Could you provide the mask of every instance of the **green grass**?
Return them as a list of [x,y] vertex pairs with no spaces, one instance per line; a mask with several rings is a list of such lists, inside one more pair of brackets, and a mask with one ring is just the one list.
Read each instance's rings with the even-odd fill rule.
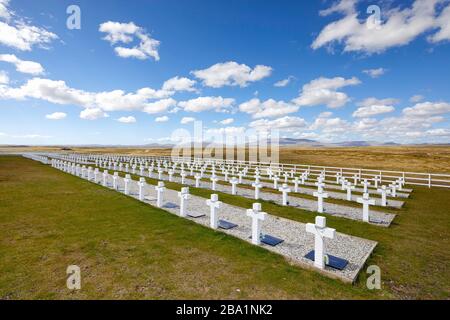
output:
[[[1,156],[0,164],[0,299],[116,299],[120,298],[141,299],[209,299],[228,298],[323,299],[434,298],[449,299],[449,289],[449,190],[416,188],[390,228],[386,229],[336,217],[327,217],[328,224],[340,231],[380,242],[368,263],[380,266],[382,274],[382,291],[369,291],[365,285],[366,276],[364,271],[353,286],[289,264],[282,257],[235,238],[188,221],[118,193],[33,161],[18,157]],[[314,213],[286,207],[263,201],[264,210],[273,214],[304,222],[314,221]],[[82,274],[82,290],[73,292],[66,288],[66,267],[72,264],[80,266]],[[249,208],[253,200],[220,193],[221,201]],[[192,188],[191,193],[207,197],[212,191]],[[181,185],[166,183],[171,189]]]

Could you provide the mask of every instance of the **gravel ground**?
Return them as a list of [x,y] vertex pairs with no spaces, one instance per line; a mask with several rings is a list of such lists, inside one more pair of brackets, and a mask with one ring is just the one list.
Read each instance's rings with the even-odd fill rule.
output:
[[[328,189],[337,189],[332,185],[326,184],[324,189],[328,194],[329,198],[345,200],[347,199],[346,193],[329,191]],[[315,189],[302,186],[299,183],[298,193],[302,194],[313,195],[313,193],[317,191],[317,188],[313,182],[309,183],[305,183],[305,185],[315,187]],[[387,207],[400,208],[404,205],[404,201],[394,200],[387,197]],[[273,189],[273,183],[269,182],[261,181],[261,183],[264,187]],[[373,197],[376,206],[381,206],[381,199],[377,193],[377,197]],[[243,178],[241,182],[244,184],[250,185],[255,181],[253,180]],[[352,194],[352,201],[356,202],[357,198],[361,198],[361,195],[356,195]],[[293,192],[294,189],[294,184],[288,179],[288,185]],[[284,179],[281,179],[278,184],[280,186],[284,183]],[[204,174],[204,177],[210,177],[210,174]],[[361,188],[361,193],[363,190]]]
[[[338,232],[333,240],[327,239],[326,247],[329,254],[348,260],[349,264],[342,271],[327,267],[323,270],[316,269],[311,260],[303,258],[309,251],[314,249],[314,236],[305,231],[305,224],[298,222],[274,216],[268,214],[262,225],[262,232],[284,240],[280,245],[272,246],[261,243],[261,247],[281,255],[295,264],[307,268],[311,268],[328,276],[352,283],[356,280],[358,274],[377,244],[376,242],[343,234]],[[218,211],[219,218],[239,225],[230,230],[218,229],[223,232],[249,242],[251,234],[251,219],[245,215],[245,209],[222,203]],[[209,227],[209,207],[205,205],[206,199],[190,195],[186,207],[187,213],[205,214],[199,218],[186,217],[186,218],[202,225]],[[163,209],[175,215],[179,215],[179,205],[178,191],[166,189],[163,195]],[[156,206],[156,192],[153,185],[146,184],[144,188],[145,195],[144,202]],[[130,196],[138,199],[138,188],[137,181],[131,181],[130,186]],[[119,192],[124,189],[123,177],[118,179]],[[112,187],[112,176],[108,175],[108,187]]]
[[[340,217],[342,217],[354,220],[362,221],[362,204],[361,208],[357,208],[334,204],[330,203],[326,203],[326,198],[324,201],[324,214],[328,214]],[[377,226],[388,227],[395,217],[395,214],[381,212],[379,211],[370,210],[370,223]],[[309,211],[317,212],[317,201],[288,196],[289,206]],[[282,203],[281,193],[260,192],[260,199],[274,202],[278,204]],[[236,186],[237,195],[254,199],[254,190],[243,188]],[[231,185],[224,185],[216,183],[216,190],[222,192],[231,194]],[[200,181],[200,188],[212,189],[212,183],[204,181]],[[185,185],[195,186],[195,180],[186,177],[185,180]],[[181,183],[181,177],[173,177],[171,181]],[[167,181],[169,177],[163,173],[162,179]]]

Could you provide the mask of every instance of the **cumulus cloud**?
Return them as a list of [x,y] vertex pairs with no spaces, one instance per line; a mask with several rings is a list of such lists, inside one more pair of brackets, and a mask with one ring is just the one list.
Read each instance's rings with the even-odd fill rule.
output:
[[222,112],[230,109],[236,100],[229,98],[224,98],[220,96],[217,97],[207,96],[205,97],[200,97],[193,99],[179,102],[177,105],[186,111],[191,112],[199,112],[213,110],[218,112]]
[[63,112],[54,112],[54,113],[46,115],[45,117],[50,120],[61,120],[67,117],[67,114]]
[[16,16],[9,8],[9,0],[0,0],[0,44],[23,51],[31,51],[33,46],[38,46],[45,49],[49,43],[58,38],[57,35],[49,31],[44,28],[31,25],[23,19]]
[[232,118],[228,118],[218,122],[221,124],[224,125],[228,125],[234,122],[234,119]]
[[21,100],[29,98],[39,99],[57,104],[82,106],[84,108],[96,108],[105,111],[141,111],[149,113],[157,113],[167,111],[168,108],[176,105],[176,101],[171,98],[164,98],[173,93],[162,90],[157,90],[150,88],[142,88],[134,92],[126,92],[122,90],[117,90],[101,92],[90,92],[69,87],[64,81],[39,78],[34,78],[29,80],[21,86],[15,88],[6,86],[0,87],[0,99],[12,99]]
[[41,64],[33,61],[28,61],[22,60],[16,57],[15,55],[11,54],[1,54],[0,57],[0,61],[7,62],[13,64],[18,72],[29,74],[36,75],[42,74],[44,71],[44,69]]
[[80,112],[80,117],[81,119],[90,120],[96,120],[96,119],[108,117],[108,113],[107,115],[102,109],[98,108],[87,108]]
[[349,122],[338,117],[332,118],[332,112],[322,112],[309,127],[310,130],[320,130],[324,133],[342,133],[350,130],[351,126]]
[[180,122],[182,124],[187,124],[195,121],[196,119],[193,117],[183,117]]
[[442,102],[425,102],[416,104],[412,107],[410,107],[403,109],[403,115],[410,117],[419,117],[421,118],[449,113],[450,111],[450,103]]
[[131,47],[116,46],[114,49],[117,55],[123,58],[135,58],[143,60],[151,58],[157,61],[160,60],[158,49],[160,42],[152,38],[143,28],[138,26],[132,22],[124,23],[110,21],[100,24],[99,29],[100,32],[106,33],[106,35],[103,39],[110,42],[111,45],[115,45],[119,43],[128,44],[134,41],[135,37],[139,40],[139,44]]
[[168,116],[160,116],[162,117],[157,117],[155,118],[155,122],[166,122],[170,119],[169,118]]
[[275,129],[285,131],[294,131],[300,128],[305,128],[307,125],[306,121],[303,118],[297,117],[286,116],[284,117],[272,120],[264,119],[256,120],[250,123],[249,127],[262,131],[269,131]]
[[284,87],[288,85],[294,78],[293,76],[289,76],[288,78],[281,80],[278,81],[274,83],[274,86],[277,87]]
[[398,103],[398,100],[390,98],[386,99],[378,99],[371,97],[373,98],[368,98],[358,103],[359,108],[353,113],[353,117],[365,118],[377,115],[391,112],[395,110],[394,105]]
[[330,78],[320,77],[304,85],[299,97],[296,98],[292,101],[299,106],[307,106],[324,105],[330,108],[336,108],[344,106],[350,99],[345,93],[337,91],[339,89],[348,86],[357,85],[361,83],[358,78],[354,77],[347,79],[340,77]]
[[388,9],[383,10],[383,21],[380,23],[375,23],[374,19],[359,19],[355,7],[357,0],[342,0],[330,8],[321,12],[321,15],[328,15],[332,13],[339,13],[343,15],[343,18],[332,22],[323,28],[310,47],[316,49],[336,43],[344,43],[344,52],[351,52],[380,53],[390,48],[407,45],[419,36],[431,31],[438,30],[427,39],[431,42],[438,42],[450,39],[450,8],[448,5],[440,14],[436,12],[436,8],[444,1],[438,0],[415,0],[411,7]]
[[232,135],[239,135],[245,133],[246,130],[245,127],[223,127],[221,128],[211,128],[206,130],[205,133],[206,136],[213,136]]
[[372,78],[377,78],[381,76],[386,73],[387,70],[383,68],[379,68],[375,69],[369,69],[363,70],[363,74],[364,73],[368,75]]
[[196,91],[195,87],[196,81],[185,77],[180,77],[176,76],[164,82],[162,89],[168,91],[181,91],[194,92]]
[[298,111],[299,107],[293,104],[282,101],[277,101],[273,99],[269,99],[265,101],[261,101],[259,98],[254,98],[250,100],[240,104],[239,106],[239,110],[246,113],[251,114],[253,118],[275,117],[290,114]]
[[4,84],[8,84],[9,82],[9,78],[8,74],[4,71],[1,71],[0,69],[0,85]]
[[413,103],[417,103],[423,100],[424,100],[425,97],[421,95],[415,95],[413,96],[408,100]]
[[270,66],[258,65],[252,68],[244,64],[239,64],[233,61],[228,61],[230,62],[218,63],[206,69],[192,71],[193,75],[202,81],[203,85],[208,87],[219,88],[225,86],[235,86],[246,87],[251,82],[259,81],[260,80],[271,75],[272,69]]
[[117,121],[123,123],[127,124],[134,123],[136,122],[136,118],[132,116],[129,116],[125,117],[121,117],[117,119]]

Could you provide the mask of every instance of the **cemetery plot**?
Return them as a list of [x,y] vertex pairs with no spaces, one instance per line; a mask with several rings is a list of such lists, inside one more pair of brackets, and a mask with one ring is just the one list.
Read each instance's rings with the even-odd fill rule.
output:
[[[117,188],[127,195],[195,222],[221,231],[282,255],[290,261],[301,266],[310,268],[315,267],[318,271],[331,277],[338,278],[346,282],[354,282],[363,265],[376,246],[376,242],[334,232],[330,239],[325,239],[320,235],[311,233],[311,226],[298,222],[270,215],[263,212],[260,203],[255,203],[252,209],[248,209],[246,214],[242,208],[221,203],[214,194],[209,200],[189,194],[189,189],[184,186],[180,192],[165,188],[164,183],[160,181],[157,186],[148,185],[142,180],[134,181],[127,175],[123,178],[117,178]],[[336,257],[347,262],[345,268],[338,268],[326,261],[336,261]],[[52,162],[54,167],[67,171],[70,166],[54,159]],[[83,178],[99,185],[103,184],[88,175]],[[316,254],[312,261],[308,255],[312,250],[320,253],[320,257]],[[114,177],[108,174],[106,183],[112,186]],[[319,230],[324,226],[318,224],[312,228]],[[230,229],[227,223],[234,224]],[[189,211],[196,214],[190,216]],[[225,228],[220,228],[221,222]]]

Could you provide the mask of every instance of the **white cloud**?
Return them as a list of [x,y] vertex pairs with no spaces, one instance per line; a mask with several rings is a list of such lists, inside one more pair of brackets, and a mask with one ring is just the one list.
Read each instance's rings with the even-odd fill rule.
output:
[[440,28],[438,32],[431,36],[427,38],[430,42],[435,43],[442,41],[446,41],[450,40],[450,5],[443,10],[441,14],[436,20],[436,25]]
[[387,70],[383,68],[379,68],[375,69],[369,69],[363,70],[363,74],[364,73],[368,75],[372,78],[377,78],[381,76],[386,73]]
[[426,134],[430,136],[446,137],[450,137],[450,129],[442,128],[438,128],[436,129],[431,129],[426,131]]
[[129,116],[125,117],[121,117],[116,120],[119,122],[128,124],[137,122],[136,121],[136,118],[132,116]]
[[293,104],[282,101],[277,101],[273,99],[269,99],[265,101],[260,101],[257,97],[250,100],[240,104],[239,106],[239,110],[246,113],[251,114],[253,118],[275,117],[290,114],[298,111],[299,107]]
[[417,103],[423,100],[424,98],[424,96],[420,95],[415,95],[413,96],[408,100],[413,103]]
[[335,133],[344,133],[350,130],[351,126],[347,121],[342,119],[338,117],[334,118],[331,118],[332,114],[329,112],[325,112],[320,114],[315,120],[313,124],[308,128],[311,130],[320,130],[324,133],[330,134]]
[[196,90],[194,87],[197,81],[184,77],[179,78],[181,77],[176,76],[164,82],[162,89],[168,91],[180,91],[195,92]]
[[273,129],[276,129],[284,131],[294,131],[307,126],[306,122],[303,118],[297,117],[287,116],[273,120],[264,119],[256,120],[250,123],[248,127],[254,128],[261,131],[269,131]]
[[330,108],[336,108],[344,106],[350,99],[345,93],[337,91],[339,89],[348,86],[357,85],[361,83],[359,79],[355,77],[347,79],[341,77],[329,78],[321,77],[312,81],[303,86],[300,96],[294,99],[293,102],[299,106],[306,106],[325,105]]
[[54,112],[54,113],[46,115],[46,118],[50,120],[61,120],[65,118],[66,118],[67,114],[62,112]]
[[264,65],[257,65],[253,69],[244,64],[239,64],[233,61],[222,63],[218,63],[206,69],[192,71],[192,74],[196,77],[202,80],[203,85],[208,87],[219,88],[225,86],[238,86],[243,87],[247,86],[249,82],[253,82],[258,81],[271,75],[272,68]]
[[357,0],[341,0],[338,4],[327,10],[322,11],[322,15],[327,15],[336,12],[342,13],[345,17],[330,23],[324,27],[311,46],[314,50],[336,42],[344,44],[344,52],[358,51],[369,53],[380,53],[390,48],[408,44],[419,36],[429,31],[439,29],[436,33],[429,37],[429,41],[436,42],[450,39],[450,17],[449,7],[442,11],[440,17],[436,13],[437,4],[442,4],[442,0],[415,0],[411,7],[388,9],[383,10],[383,18],[385,20],[378,24],[372,18],[367,21],[365,19],[359,20],[355,7]]
[[155,118],[155,122],[166,122],[170,119],[169,118],[168,116],[160,116],[162,117],[157,117]]
[[288,85],[294,77],[293,76],[289,76],[288,78],[275,82],[274,85],[276,87],[284,87]]
[[108,117],[108,116],[102,109],[98,108],[87,108],[80,112],[80,117],[81,119],[90,120],[96,120],[96,119]]
[[[89,92],[69,87],[65,82],[39,78],[34,78],[29,80],[21,86],[16,88],[8,87],[4,86],[0,88],[0,98],[22,100],[28,98],[41,99],[55,104],[74,105],[80,106],[84,108],[97,108],[106,111],[133,111],[138,110],[149,113],[157,113],[166,111],[169,108],[176,105],[176,101],[173,98],[161,99],[173,93],[162,90],[155,90],[151,88],[142,88],[134,92],[127,93],[122,90],[117,90],[101,92]],[[159,99],[158,101],[151,102],[149,101]]]
[[0,0],[0,19],[8,20],[11,18],[11,14],[8,8],[9,0]]
[[1,54],[0,57],[0,61],[2,61],[10,63],[15,65],[17,71],[23,73],[29,74],[36,75],[42,74],[44,71],[44,69],[41,64],[38,63],[33,61],[28,61],[22,60],[16,57],[15,55],[11,54]]
[[231,98],[224,98],[220,96],[216,97],[206,96],[208,97],[199,97],[194,99],[178,102],[178,106],[182,108],[186,111],[193,112],[200,112],[204,111],[213,110],[220,112],[229,109],[233,104],[235,100]]
[[195,121],[196,119],[193,117],[183,117],[180,122],[182,124],[187,124]]
[[132,42],[135,37],[139,40],[139,44],[130,48],[121,46],[116,46],[114,49],[117,55],[124,58],[135,58],[143,60],[151,58],[157,61],[160,60],[158,49],[160,42],[154,39],[142,28],[136,25],[132,22],[124,23],[109,21],[104,23],[100,24],[99,31],[107,34],[103,39],[110,42],[113,45],[120,43],[128,44]]
[[170,98],[166,98],[168,99],[162,99],[154,102],[148,103],[146,103],[142,111],[143,111],[150,114],[159,113],[167,111],[170,107],[174,107],[177,103],[175,99]]
[[0,70],[0,85],[4,84],[8,84],[9,83],[9,79],[8,74],[4,71]]
[[221,124],[224,125],[228,125],[234,122],[234,119],[232,118],[228,118],[218,122]]
[[10,11],[8,7],[10,1],[0,0],[0,21],[0,33],[0,44],[23,51],[29,51],[36,45],[43,48],[52,41],[58,38],[55,34],[46,30],[46,29],[28,24],[24,19],[18,17]]
[[416,104],[412,107],[410,107],[403,109],[403,114],[408,117],[418,117],[422,118],[432,116],[448,113],[450,112],[450,103],[442,102],[424,102]]
[[358,103],[359,108],[353,113],[353,117],[364,118],[370,117],[376,115],[387,113],[394,111],[395,109],[393,105],[398,103],[398,100],[390,98],[384,99],[378,99],[371,97],[373,98],[368,98]]

